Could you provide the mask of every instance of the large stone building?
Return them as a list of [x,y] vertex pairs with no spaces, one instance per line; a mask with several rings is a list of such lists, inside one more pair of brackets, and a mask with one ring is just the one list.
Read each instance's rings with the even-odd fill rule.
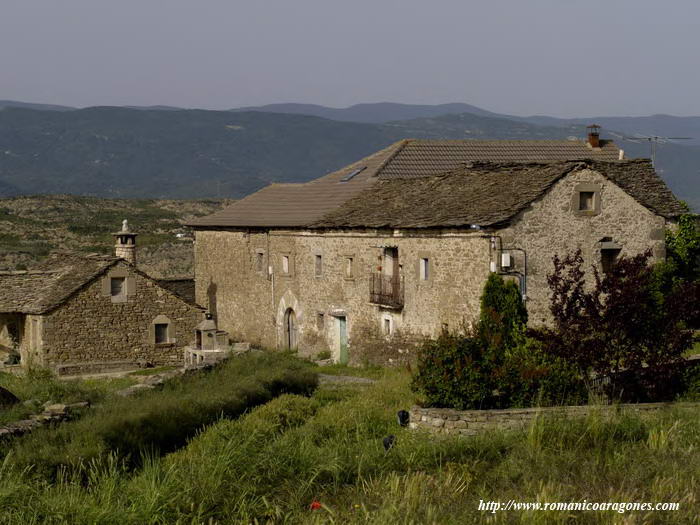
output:
[[310,355],[327,348],[338,361],[352,360],[362,332],[377,330],[389,337],[397,330],[435,336],[443,327],[456,328],[478,317],[480,293],[490,272],[500,272],[519,282],[533,324],[547,322],[549,293],[545,277],[552,269],[552,256],[581,248],[587,261],[607,268],[616,257],[651,249],[656,257],[664,257],[664,230],[683,210],[647,160],[624,160],[622,152],[611,142],[599,140],[595,128],[587,141],[402,141],[327,176],[304,184],[273,184],[215,214],[191,222],[196,234],[195,251],[196,299],[216,314],[220,326],[239,338],[269,347],[296,348]]
[[24,366],[33,365],[52,368],[63,374],[107,371],[130,368],[146,363],[155,365],[183,363],[183,346],[192,342],[195,327],[203,317],[203,310],[195,304],[184,281],[171,282],[153,279],[135,266],[136,234],[131,233],[125,223],[123,230],[117,233],[116,256],[84,256],[73,254],[56,254],[29,271],[0,272],[0,351],[16,355]]

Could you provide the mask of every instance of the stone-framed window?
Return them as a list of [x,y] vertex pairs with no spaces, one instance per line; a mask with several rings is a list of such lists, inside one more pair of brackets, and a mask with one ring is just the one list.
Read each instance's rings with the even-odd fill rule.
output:
[[149,330],[149,343],[155,345],[172,345],[176,343],[174,327],[170,319],[164,315],[158,315],[151,323]]
[[318,312],[316,316],[316,327],[318,331],[323,331],[325,327],[325,314],[322,312]]
[[613,242],[611,237],[606,237],[600,240],[600,259],[602,272],[606,275],[610,273],[617,259],[621,252],[622,247],[619,243]]
[[355,254],[348,254],[343,257],[343,274],[345,279],[352,280],[355,278],[356,271],[355,268]]
[[419,285],[428,285],[432,283],[434,271],[434,260],[429,252],[419,252],[415,267],[417,281]]
[[393,320],[391,316],[383,316],[381,319],[381,333],[386,337],[392,336],[394,328],[393,325]]
[[574,214],[581,216],[592,216],[601,213],[601,185],[593,183],[580,183],[575,186],[571,204]]
[[315,268],[314,269],[314,273],[315,277],[321,277],[323,274],[323,258],[322,254],[315,254],[314,259]]
[[290,277],[294,275],[294,258],[292,253],[286,252],[288,253],[281,253],[279,258],[279,262],[280,274],[283,276]]
[[265,267],[265,254],[264,250],[256,250],[254,257],[254,270],[259,273],[264,273]]
[[126,302],[136,294],[136,282],[134,276],[129,274],[129,272],[124,268],[117,267],[110,271],[102,280],[102,295],[110,298],[112,303],[119,303]]

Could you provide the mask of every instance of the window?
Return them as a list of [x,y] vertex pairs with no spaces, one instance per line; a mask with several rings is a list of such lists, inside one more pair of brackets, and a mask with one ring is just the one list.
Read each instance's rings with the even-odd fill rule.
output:
[[603,188],[601,184],[590,182],[583,182],[576,185],[572,194],[571,207],[573,213],[583,217],[589,217],[601,213],[601,195]]
[[123,297],[125,290],[125,285],[126,277],[111,277],[110,280],[110,292],[112,297]]
[[316,256],[315,254],[315,276],[318,276],[317,277],[322,275],[323,268],[323,264],[322,255],[317,254]]
[[608,274],[611,272],[617,258],[621,250],[619,249],[601,249],[601,262],[602,270],[604,274]]
[[423,281],[428,281],[429,279],[430,274],[429,259],[427,258],[421,258],[420,261],[420,280]]
[[289,274],[289,256],[285,255],[283,256],[282,257],[282,272],[285,274]]
[[592,191],[580,191],[579,194],[579,211],[594,211],[594,197],[595,193]]
[[317,330],[321,331],[324,329],[325,323],[325,317],[324,313],[318,313],[316,318],[316,322]]
[[255,255],[255,270],[258,272],[263,272],[264,268],[264,252],[258,251]]
[[354,257],[348,257],[346,258],[345,267],[345,277],[348,278],[353,278],[353,271]]
[[392,331],[392,325],[391,318],[388,318],[388,317],[383,319],[383,332],[385,336],[391,335]]
[[168,331],[169,325],[166,323],[154,323],[155,337],[155,344],[162,344],[169,343]]

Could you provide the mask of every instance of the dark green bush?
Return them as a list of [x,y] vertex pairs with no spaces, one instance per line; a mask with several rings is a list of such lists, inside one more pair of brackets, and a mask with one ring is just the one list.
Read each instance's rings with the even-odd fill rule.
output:
[[158,455],[170,452],[182,446],[203,427],[221,418],[234,418],[253,407],[267,402],[277,396],[287,393],[310,395],[317,385],[317,376],[299,361],[287,356],[276,354],[234,358],[215,370],[193,374],[167,383],[162,390],[146,392],[131,398],[110,399],[80,420],[63,424],[54,429],[40,429],[18,441],[11,454],[15,464],[32,467],[51,480],[60,469],[79,470],[90,461],[101,461],[113,453],[128,465],[137,467],[145,455]]
[[545,354],[538,342],[525,336],[524,331],[527,315],[519,290],[514,282],[506,282],[498,274],[491,274],[482,293],[480,320],[473,334],[442,333],[436,340],[427,341],[420,347],[417,370],[412,382],[413,390],[422,394],[428,405],[461,409],[481,409],[582,403],[587,397],[585,386],[575,370],[566,360]]

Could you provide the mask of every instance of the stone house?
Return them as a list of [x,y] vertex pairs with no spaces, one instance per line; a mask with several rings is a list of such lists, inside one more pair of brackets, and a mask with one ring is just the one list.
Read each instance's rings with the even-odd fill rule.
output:
[[157,281],[135,267],[135,234],[125,229],[117,233],[117,256],[55,254],[31,271],[0,272],[0,349],[19,354],[22,366],[34,365],[52,368],[60,374],[99,372],[131,368],[147,363],[155,365],[183,363],[183,347],[192,341],[195,327],[203,317],[203,310],[187,297],[187,288],[183,282]]
[[220,326],[236,337],[270,347],[293,348],[312,355],[326,348],[336,361],[352,361],[363,334],[372,329],[390,339],[396,331],[435,335],[443,328],[456,328],[474,321],[479,316],[479,299],[489,272],[498,272],[518,281],[533,324],[547,322],[549,291],[545,280],[554,256],[581,248],[588,263],[607,269],[616,257],[651,249],[657,259],[665,256],[664,230],[683,210],[647,160],[628,160],[612,142],[600,140],[595,127],[586,141],[460,141],[404,140],[319,179],[304,184],[273,184],[217,213],[194,221],[196,299],[216,314]]

